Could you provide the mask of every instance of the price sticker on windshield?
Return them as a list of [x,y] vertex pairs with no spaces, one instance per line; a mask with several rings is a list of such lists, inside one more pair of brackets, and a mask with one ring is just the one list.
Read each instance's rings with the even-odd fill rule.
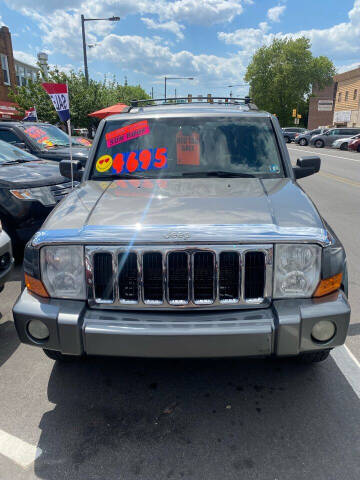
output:
[[146,149],[127,152],[122,153],[118,153],[113,157],[107,154],[100,157],[96,163],[96,170],[101,173],[109,171],[111,167],[111,172],[118,175],[144,171],[155,169],[160,169],[167,168],[167,148],[156,148],[152,149]]
[[150,129],[147,120],[143,120],[135,123],[115,130],[110,132],[105,135],[107,147],[111,148],[114,146],[131,140],[150,133]]

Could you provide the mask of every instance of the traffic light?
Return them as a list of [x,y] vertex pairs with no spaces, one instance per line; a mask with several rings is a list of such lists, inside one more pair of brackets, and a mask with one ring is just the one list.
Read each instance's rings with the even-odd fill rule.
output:
[[297,114],[297,110],[295,109],[293,109],[292,112],[292,117],[296,118]]

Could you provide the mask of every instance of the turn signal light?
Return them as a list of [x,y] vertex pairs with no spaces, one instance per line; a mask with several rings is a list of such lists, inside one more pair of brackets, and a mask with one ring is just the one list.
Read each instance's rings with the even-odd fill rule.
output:
[[28,290],[37,295],[44,297],[49,297],[49,295],[46,289],[43,284],[40,280],[36,279],[25,273],[24,278],[25,276],[25,284]]
[[342,273],[336,275],[326,279],[321,280],[314,294],[314,297],[320,297],[328,294],[340,289],[342,280]]

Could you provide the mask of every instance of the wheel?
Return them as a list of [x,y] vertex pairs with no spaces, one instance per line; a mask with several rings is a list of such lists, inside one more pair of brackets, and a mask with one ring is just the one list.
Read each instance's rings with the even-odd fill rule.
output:
[[291,143],[291,139],[287,136],[284,136],[285,143]]
[[323,148],[324,146],[324,141],[320,139],[316,140],[314,144],[316,148]]
[[357,148],[357,152],[359,152],[360,154],[360,144]]
[[307,138],[302,138],[299,140],[299,144],[302,146],[307,146],[308,144],[307,140],[305,139]]
[[76,361],[82,358],[81,356],[65,355],[60,352],[52,350],[44,349],[43,350],[46,356],[53,360],[57,361],[66,362]]
[[328,350],[320,350],[312,352],[304,352],[300,354],[297,358],[299,362],[307,364],[321,362],[327,359],[330,353],[330,349],[326,349]]
[[348,150],[348,143],[345,142],[341,144],[340,149],[341,150]]

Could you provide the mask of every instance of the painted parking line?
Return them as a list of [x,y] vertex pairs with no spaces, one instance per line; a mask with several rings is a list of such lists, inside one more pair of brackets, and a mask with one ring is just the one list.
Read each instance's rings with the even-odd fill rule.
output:
[[331,355],[337,365],[360,400],[360,364],[356,358],[351,352],[345,344],[332,350]]
[[323,153],[319,151],[320,149],[309,151],[311,150],[305,150],[301,148],[292,148],[288,147],[288,150],[296,151],[297,152],[302,151],[300,152],[310,153],[314,154],[315,152],[321,156],[328,156],[330,157],[343,159],[353,161],[359,163],[360,163],[360,159],[354,159],[349,157],[345,157],[336,155],[334,155]]
[[360,182],[355,181],[326,172],[321,171],[317,173],[319,174],[318,175],[330,178],[340,182],[343,183],[360,188]]
[[41,449],[22,440],[0,429],[0,454],[8,458],[25,469],[33,463],[42,453]]

